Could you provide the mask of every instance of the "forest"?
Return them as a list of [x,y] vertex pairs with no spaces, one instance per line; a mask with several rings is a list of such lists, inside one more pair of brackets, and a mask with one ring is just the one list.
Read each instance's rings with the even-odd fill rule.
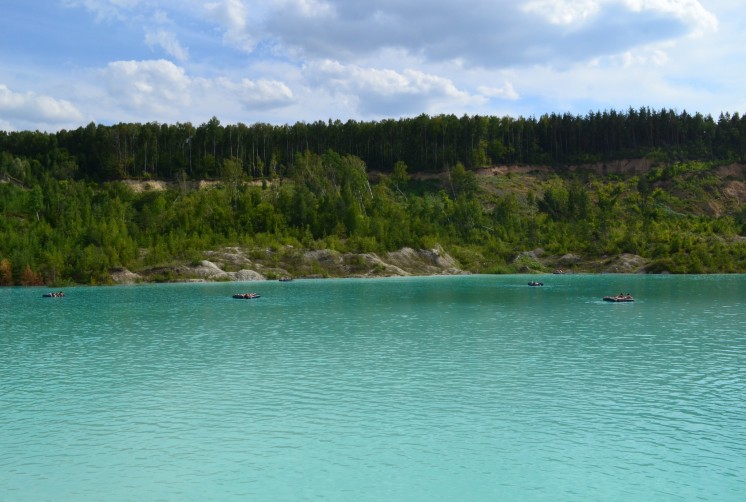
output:
[[[206,251],[237,245],[257,254],[281,255],[289,249],[329,249],[353,253],[380,253],[405,247],[420,248],[444,247],[468,272],[503,273],[542,269],[523,262],[522,253],[538,247],[556,256],[571,253],[589,260],[626,253],[644,257],[651,273],[746,273],[746,211],[743,204],[743,169],[723,170],[723,166],[746,165],[746,118],[723,113],[717,119],[699,114],[642,108],[638,110],[592,112],[584,116],[554,114],[528,118],[439,115],[373,122],[333,121],[284,125],[223,125],[214,117],[205,123],[92,125],[53,133],[25,131],[0,133],[0,285],[110,284],[110,271],[118,267],[133,270],[200,261]],[[601,166],[630,159],[643,159],[645,170],[607,173]],[[167,180],[166,190],[134,191],[126,181]],[[490,166],[524,166],[503,175],[484,175]],[[213,181],[205,189],[198,186],[203,180]]]

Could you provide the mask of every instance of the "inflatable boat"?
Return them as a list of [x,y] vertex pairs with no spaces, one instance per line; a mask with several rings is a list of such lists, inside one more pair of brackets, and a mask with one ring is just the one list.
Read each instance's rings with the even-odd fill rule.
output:
[[235,299],[253,299],[258,298],[261,296],[259,294],[255,293],[243,293],[241,294],[234,294],[233,297]]

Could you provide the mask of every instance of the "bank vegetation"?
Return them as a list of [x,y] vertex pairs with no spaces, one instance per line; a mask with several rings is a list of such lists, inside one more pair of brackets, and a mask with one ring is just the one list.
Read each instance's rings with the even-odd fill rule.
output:
[[[608,272],[685,273],[746,273],[746,220],[744,174],[746,159],[746,120],[738,115],[707,116],[644,109],[622,112],[596,112],[585,116],[549,115],[536,118],[430,116],[375,122],[323,122],[278,126],[263,124],[222,126],[215,117],[201,126],[155,124],[89,125],[72,131],[0,133],[0,285],[69,284],[107,284],[129,274],[137,280],[163,281],[205,277],[220,281],[252,278],[395,275],[420,273]],[[213,264],[224,274],[201,274]]]

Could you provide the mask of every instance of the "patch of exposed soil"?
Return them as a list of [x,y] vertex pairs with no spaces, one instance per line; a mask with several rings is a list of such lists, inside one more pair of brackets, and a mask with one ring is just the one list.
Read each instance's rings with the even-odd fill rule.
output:
[[160,281],[176,282],[197,281],[250,281],[274,279],[291,276],[311,278],[320,277],[376,277],[422,275],[453,275],[466,273],[457,266],[456,261],[441,248],[415,250],[406,248],[380,256],[374,253],[355,254],[338,252],[333,250],[316,250],[301,252],[290,252],[280,257],[267,250],[262,258],[250,258],[246,250],[234,246],[205,253],[212,259],[189,265],[183,264],[148,268],[135,272],[122,268],[109,270],[113,282],[119,284]]

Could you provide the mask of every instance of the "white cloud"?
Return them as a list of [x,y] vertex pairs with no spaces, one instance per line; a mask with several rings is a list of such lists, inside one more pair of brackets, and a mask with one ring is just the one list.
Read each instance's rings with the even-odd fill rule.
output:
[[523,10],[530,13],[537,14],[548,19],[550,23],[561,25],[569,25],[585,21],[599,13],[599,2],[595,0],[532,0],[524,5]]
[[485,86],[478,86],[478,91],[482,94],[489,97],[494,97],[507,100],[516,100],[520,97],[510,82],[505,81],[503,85],[499,87]]
[[285,106],[293,102],[294,98],[293,93],[287,85],[280,81],[263,79],[255,81],[248,79],[243,79],[239,82],[235,82],[223,77],[216,80],[217,87],[221,90],[220,96],[231,96],[237,101],[243,104],[245,108],[254,110],[272,108]]
[[663,50],[655,49],[639,51],[628,51],[621,55],[610,58],[613,62],[622,66],[623,68],[628,69],[634,66],[655,66],[660,67],[666,64],[669,59],[668,55]]
[[307,59],[334,59],[348,63],[394,48],[423,58],[430,63],[459,60],[468,67],[504,68],[537,64],[565,65],[589,60],[603,55],[618,54],[630,49],[713,28],[717,25],[715,17],[696,0],[533,0],[527,4],[508,0],[466,0],[462,2],[424,0],[361,2],[345,0],[325,0],[321,13],[308,7],[311,0],[286,0],[268,13],[264,25],[288,52]]
[[336,61],[326,60],[321,62],[307,65],[305,71],[309,83],[334,94],[361,113],[376,116],[389,116],[393,114],[407,114],[425,111],[437,103],[441,106],[452,107],[481,103],[485,100],[479,96],[472,96],[468,92],[461,90],[449,79],[412,69],[406,69],[399,71],[388,69],[366,68],[355,65],[346,65]]
[[304,16],[311,18],[322,18],[330,16],[333,12],[335,10],[332,4],[324,0],[277,0],[276,5],[282,10],[288,11],[289,9],[296,10]]
[[171,115],[174,109],[190,105],[191,99],[189,89],[191,82],[183,69],[166,60],[151,60],[149,61],[119,61],[110,63],[101,73],[112,99],[119,103],[123,107],[137,110],[142,114]]
[[159,30],[155,32],[147,31],[145,37],[145,41],[150,47],[157,46],[161,47],[166,53],[180,61],[186,61],[189,57],[188,49],[182,47],[177,38],[173,33],[163,30]]
[[[194,121],[216,116],[224,122],[234,120],[277,123],[330,118],[365,120],[428,113],[537,115],[552,111],[584,113],[593,108],[622,108],[646,105],[712,112],[744,105],[743,62],[746,52],[742,43],[744,15],[740,0],[466,0],[457,3],[450,0],[205,0],[61,0],[68,8],[56,19],[45,19],[43,9],[27,7],[34,2],[10,3],[6,8],[22,11],[20,19],[39,19],[41,25],[58,28],[24,34],[0,17],[0,29],[14,33],[14,49],[0,56],[5,111],[0,110],[0,127],[46,127],[40,112],[76,115],[98,121]],[[7,112],[8,94],[37,106],[26,123]],[[87,34],[94,44],[70,44],[69,31]],[[53,97],[52,103],[43,105],[43,97]]]
[[597,16],[604,7],[615,6],[620,6],[637,15],[653,12],[673,16],[684,21],[700,34],[702,30],[716,30],[718,25],[717,18],[703,6],[698,0],[531,0],[523,6],[523,10],[540,16],[548,20],[553,24],[564,25],[570,25],[582,23]]
[[669,14],[683,20],[695,27],[693,34],[700,35],[707,30],[716,30],[719,24],[715,15],[709,11],[697,0],[625,0],[624,2],[633,12],[642,12],[646,10],[655,11],[665,14]]
[[79,122],[85,119],[83,115],[70,101],[57,99],[46,95],[41,95],[31,92],[20,93],[14,92],[5,85],[0,83],[0,114],[5,119],[19,120],[28,123],[54,124],[61,125]]
[[241,50],[249,52],[253,50],[257,41],[248,32],[248,10],[245,4],[240,0],[222,0],[219,2],[205,4],[205,9],[209,18],[224,28],[224,40],[226,44],[235,46]]
[[344,89],[362,89],[382,95],[427,93],[435,91],[446,95],[457,96],[463,95],[453,84],[450,80],[433,75],[426,74],[420,71],[407,69],[400,72],[388,69],[365,68],[354,65],[347,65],[331,60],[326,60],[309,67],[309,74],[322,81]]
[[246,6],[239,0],[222,0],[221,2],[209,3],[205,5],[206,11],[210,14],[214,21],[218,22],[226,28],[229,33],[237,33],[243,30],[246,25]]
[[207,78],[189,76],[185,69],[165,60],[149,60],[145,61],[120,61],[111,63],[99,73],[106,87],[109,106],[125,110],[130,114],[136,114],[140,121],[162,121],[184,120],[185,113],[191,116],[238,116],[241,111],[261,111],[284,107],[293,103],[295,98],[291,89],[284,83],[276,80],[266,79],[253,80],[246,78],[235,80],[225,77]]

